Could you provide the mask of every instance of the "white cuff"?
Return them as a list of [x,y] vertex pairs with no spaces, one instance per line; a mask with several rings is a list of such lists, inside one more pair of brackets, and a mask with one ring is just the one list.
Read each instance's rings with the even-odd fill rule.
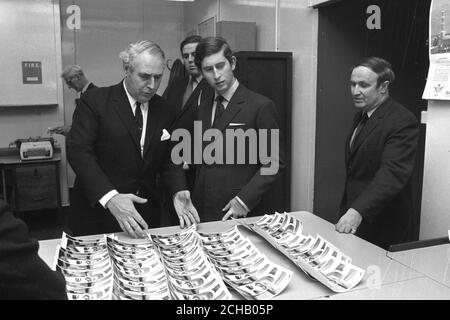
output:
[[243,206],[246,211],[247,209],[247,212],[251,212],[250,211],[246,204],[237,196],[235,197],[239,203]]
[[110,191],[102,197],[99,201],[100,204],[105,208],[108,201],[114,196],[118,194],[118,191],[114,189]]

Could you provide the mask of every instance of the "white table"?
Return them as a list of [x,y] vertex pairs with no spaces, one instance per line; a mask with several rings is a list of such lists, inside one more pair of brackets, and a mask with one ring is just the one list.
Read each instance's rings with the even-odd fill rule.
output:
[[[289,213],[303,222],[303,234],[320,235],[346,254],[352,258],[352,264],[367,270],[363,279],[352,291],[357,291],[368,289],[374,283],[381,285],[391,284],[406,280],[420,278],[421,274],[387,257],[385,250],[355,236],[348,234],[341,234],[335,231],[334,225],[308,212],[303,211]],[[337,294],[316,280],[311,279],[291,261],[261,237],[243,227],[239,227],[240,231],[252,241],[254,245],[272,261],[293,271],[293,277],[288,287],[274,299],[295,300],[311,299],[332,296]],[[48,265],[52,266],[56,248],[61,239],[40,241],[39,255]],[[237,224],[233,219],[225,222],[220,221],[203,223],[199,224],[197,231],[202,232],[222,232]],[[166,234],[175,233],[181,230],[178,226],[153,229],[146,231],[154,234]],[[116,233],[119,238],[128,241],[133,240],[123,233]],[[247,221],[254,221],[260,219],[260,217],[247,218]],[[243,299],[240,295],[234,293],[232,298]]]

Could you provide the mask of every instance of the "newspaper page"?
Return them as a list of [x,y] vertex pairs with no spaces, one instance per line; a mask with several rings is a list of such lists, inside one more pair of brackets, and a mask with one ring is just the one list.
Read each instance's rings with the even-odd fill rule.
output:
[[450,100],[450,1],[446,0],[433,0],[431,4],[429,27],[429,55],[430,63],[426,86],[422,97],[423,99],[440,100]]

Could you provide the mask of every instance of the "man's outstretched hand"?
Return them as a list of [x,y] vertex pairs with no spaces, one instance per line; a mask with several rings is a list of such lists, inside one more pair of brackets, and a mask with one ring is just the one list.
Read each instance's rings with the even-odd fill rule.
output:
[[144,238],[146,235],[143,230],[148,229],[148,225],[145,221],[137,211],[134,205],[134,202],[143,204],[147,202],[147,199],[141,198],[133,194],[115,194],[106,204],[106,206],[116,219],[118,222],[122,230],[132,237],[137,238]]
[[198,213],[191,200],[190,196],[190,192],[187,190],[183,190],[176,193],[173,198],[173,204],[180,221],[180,227],[182,228],[191,226],[192,224],[199,223],[200,219]]

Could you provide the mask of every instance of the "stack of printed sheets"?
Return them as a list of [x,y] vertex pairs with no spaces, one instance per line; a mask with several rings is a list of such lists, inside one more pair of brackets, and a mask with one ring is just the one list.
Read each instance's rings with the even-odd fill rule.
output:
[[286,213],[276,213],[272,215],[266,215],[254,223],[249,223],[239,222],[263,237],[276,248],[284,254],[305,272],[310,276],[319,281],[335,292],[345,292],[356,286],[363,278],[365,271],[351,263],[351,259],[343,253],[331,243],[319,235],[315,237],[302,234],[303,228],[302,223],[297,219]]
[[140,300],[167,299],[200,300],[228,299],[232,297],[225,283],[247,299],[270,299],[284,290],[291,280],[292,272],[270,261],[246,238],[234,227],[222,233],[208,234],[196,232],[195,225],[178,233],[169,235],[148,235],[148,239],[135,240],[131,243],[124,242],[113,235],[104,236],[97,239],[74,238],[64,233],[55,260],[55,268],[66,277],[69,299],[127,299]]
[[65,276],[67,294],[69,300],[110,300],[112,296],[113,270],[106,243],[104,238],[88,240],[82,240],[74,238],[64,233],[61,242],[56,252],[56,256],[54,260],[54,268]]
[[270,299],[277,295],[286,288],[292,277],[292,272],[272,262],[254,246],[252,242],[241,234],[236,226],[226,232],[213,234],[207,234],[201,233],[202,243],[208,255],[226,283],[247,299],[261,299],[265,300]]
[[215,299],[227,300],[231,298],[231,295],[218,272],[210,262],[202,247],[201,241],[197,233],[193,227],[191,227],[182,233],[171,235],[150,235],[151,239],[159,251],[161,259],[164,265],[168,284],[173,299],[182,300],[217,300]]

